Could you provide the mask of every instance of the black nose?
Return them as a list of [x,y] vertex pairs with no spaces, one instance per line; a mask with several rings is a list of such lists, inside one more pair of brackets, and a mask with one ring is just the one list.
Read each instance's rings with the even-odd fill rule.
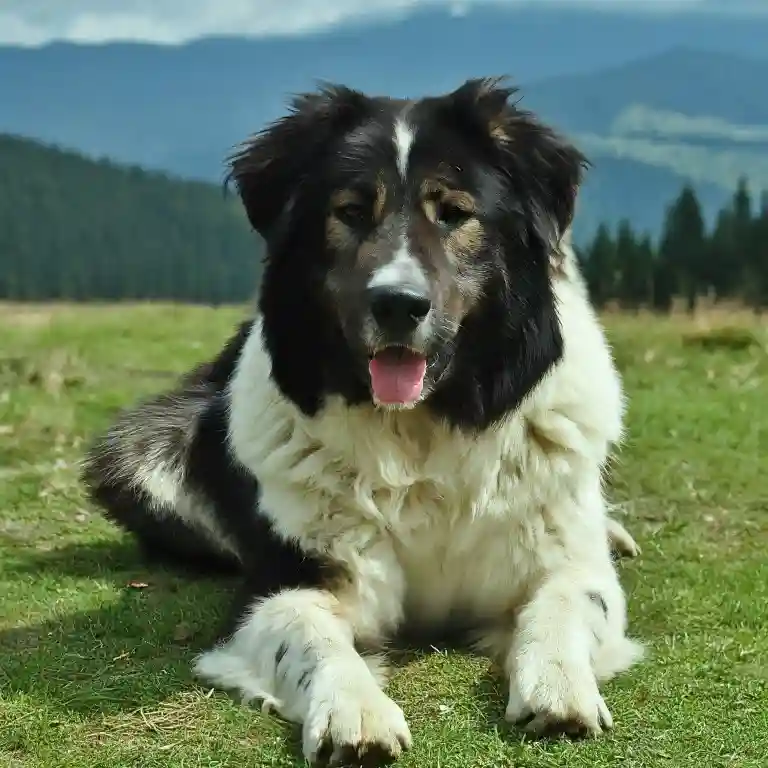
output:
[[397,334],[409,333],[414,330],[427,315],[431,307],[431,301],[427,296],[409,289],[393,286],[379,286],[368,289],[367,294],[372,315],[382,331]]

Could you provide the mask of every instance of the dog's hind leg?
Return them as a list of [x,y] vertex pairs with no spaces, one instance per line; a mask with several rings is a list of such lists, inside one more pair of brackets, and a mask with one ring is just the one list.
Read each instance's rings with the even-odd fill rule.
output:
[[203,387],[175,391],[144,403],[122,415],[103,437],[92,446],[84,464],[82,479],[93,502],[101,507],[106,517],[133,535],[148,558],[193,571],[218,573],[237,570],[239,560],[233,537],[223,530],[212,501],[190,477],[191,462],[202,427],[218,396]]
[[609,543],[611,548],[618,556],[632,558],[636,557],[641,553],[641,549],[629,532],[625,528],[623,525],[613,518],[607,517],[607,528]]

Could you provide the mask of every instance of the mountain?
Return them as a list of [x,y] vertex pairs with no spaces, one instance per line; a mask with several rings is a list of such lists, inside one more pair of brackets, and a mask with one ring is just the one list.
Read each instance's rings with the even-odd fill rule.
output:
[[680,112],[684,114],[721,116],[735,123],[768,125],[768,58],[747,58],[741,55],[721,53],[686,46],[682,46],[651,57],[637,59],[592,73],[568,75],[537,82],[526,91],[526,100],[570,131],[605,131],[628,104],[642,104],[655,110]]
[[532,84],[525,92],[522,103],[552,121],[582,148],[594,163],[585,185],[578,234],[592,232],[601,219],[613,222],[628,217],[636,228],[657,232],[663,220],[664,208],[685,182],[693,183],[710,222],[744,176],[757,191],[768,187],[768,61],[686,48],[681,48],[597,72],[554,78]]
[[34,137],[85,152],[197,179],[220,181],[225,157],[235,144],[283,112],[287,94],[311,87],[316,79],[338,80],[373,92],[412,95],[448,89],[470,76],[510,73],[523,87],[524,102],[573,136],[595,162],[585,190],[577,236],[587,236],[599,219],[625,216],[657,232],[664,206],[686,180],[694,181],[710,214],[731,192],[739,176],[746,171],[756,186],[768,187],[766,127],[768,123],[768,15],[612,12],[584,9],[557,10],[530,3],[510,8],[489,4],[460,16],[433,9],[384,23],[350,25],[302,37],[212,38],[177,46],[130,44],[78,45],[58,43],[32,49],[0,48],[0,130]]
[[150,298],[215,301],[248,299],[256,285],[261,245],[249,228],[238,201],[223,198],[221,187],[194,181],[181,181],[134,167],[122,167],[106,161],[95,162],[77,154],[14,136],[0,136],[0,297],[32,300]]

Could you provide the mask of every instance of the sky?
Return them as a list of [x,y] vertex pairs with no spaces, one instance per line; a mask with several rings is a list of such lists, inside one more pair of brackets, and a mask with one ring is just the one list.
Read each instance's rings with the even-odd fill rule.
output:
[[[34,46],[57,40],[80,42],[100,42],[128,40],[175,44],[210,35],[238,35],[267,36],[281,34],[302,34],[329,28],[342,23],[403,16],[421,8],[442,6],[457,14],[465,13],[473,7],[492,4],[512,6],[525,0],[182,0],[39,0],[0,0],[0,44]],[[706,9],[733,12],[734,8],[749,12],[768,11],[768,0],[534,0],[539,5],[556,3],[614,10],[637,8],[656,13],[673,9],[694,12]]]

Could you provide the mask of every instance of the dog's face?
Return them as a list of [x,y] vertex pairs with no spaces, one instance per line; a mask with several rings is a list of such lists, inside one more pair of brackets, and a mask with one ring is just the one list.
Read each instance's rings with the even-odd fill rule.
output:
[[341,394],[349,403],[372,402],[379,407],[404,408],[423,403],[459,426],[483,427],[517,404],[561,354],[561,342],[549,271],[559,237],[569,224],[585,158],[530,116],[507,103],[512,92],[493,81],[469,81],[451,94],[408,102],[369,96],[337,86],[297,98],[293,112],[260,134],[233,159],[232,172],[251,222],[266,240],[268,251],[260,299],[266,343],[277,385],[307,413],[316,412],[327,394]]

